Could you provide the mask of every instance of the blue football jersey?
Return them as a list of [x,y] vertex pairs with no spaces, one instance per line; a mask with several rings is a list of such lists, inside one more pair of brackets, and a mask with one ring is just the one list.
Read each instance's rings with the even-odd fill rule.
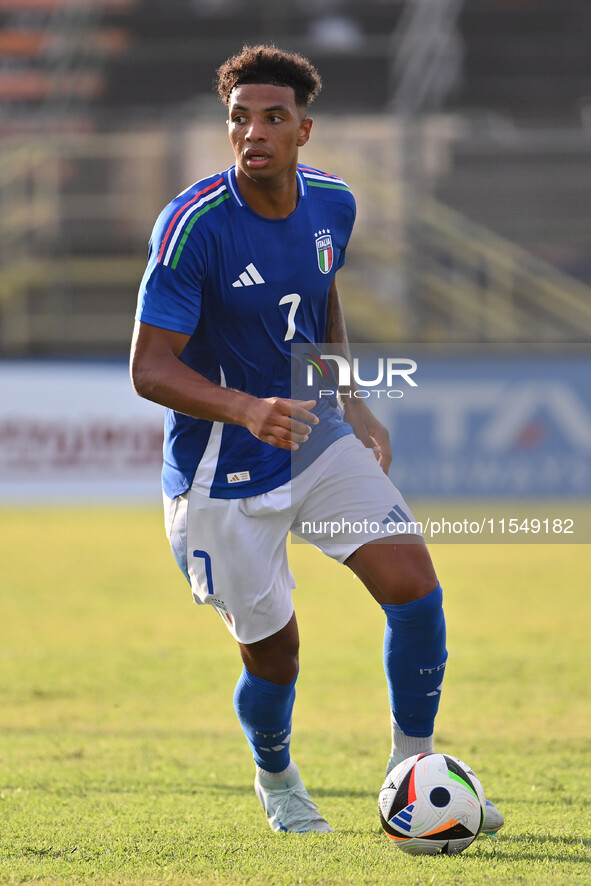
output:
[[[293,397],[291,345],[309,344],[312,355],[314,343],[324,342],[329,287],[337,270],[342,267],[355,216],[355,199],[346,184],[338,178],[300,164],[297,171],[299,202],[288,218],[271,219],[258,215],[244,202],[237,187],[234,167],[194,184],[173,200],[160,214],[151,237],[148,263],[140,288],[136,320],[191,336],[180,360],[215,383],[259,397]],[[318,398],[315,411],[321,421],[294,454],[258,440],[243,426],[196,419],[167,409],[165,424],[163,489],[172,499],[195,484],[214,497],[239,498],[262,493],[281,485],[313,461],[328,445],[351,431],[334,399]],[[316,398],[313,390],[302,399]]]

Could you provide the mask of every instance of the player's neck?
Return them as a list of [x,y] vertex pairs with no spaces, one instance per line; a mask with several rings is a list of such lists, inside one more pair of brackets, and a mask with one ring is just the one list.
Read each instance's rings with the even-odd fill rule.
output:
[[236,180],[241,196],[252,210],[263,217],[278,219],[288,217],[298,205],[299,193],[296,176],[285,177],[280,181],[271,180],[255,181],[236,170]]

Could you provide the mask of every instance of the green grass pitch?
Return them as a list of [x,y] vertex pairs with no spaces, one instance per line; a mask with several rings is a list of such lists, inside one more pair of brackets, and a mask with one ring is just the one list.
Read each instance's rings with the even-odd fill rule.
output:
[[79,884],[299,884],[441,886],[591,883],[589,635],[591,628],[589,593],[590,548],[582,545],[437,545],[431,548],[445,593],[450,657],[437,729],[437,747],[469,762],[507,818],[506,828],[495,838],[479,838],[461,857],[409,857],[398,851],[380,831],[377,798],[389,749],[387,697],[381,662],[382,614],[356,578],[306,545],[290,546],[303,648],[292,749],[310,792],[335,828],[335,835],[273,835],[252,791],[253,763],[233,713],[232,692],[240,667],[236,647],[216,613],[196,608],[167,548],[158,509],[3,509],[0,513],[1,591],[0,883]]

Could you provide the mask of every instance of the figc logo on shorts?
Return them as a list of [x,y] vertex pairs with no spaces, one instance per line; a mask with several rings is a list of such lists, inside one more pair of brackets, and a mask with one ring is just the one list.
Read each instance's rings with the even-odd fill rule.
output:
[[319,269],[324,274],[328,274],[333,266],[334,254],[332,240],[330,233],[330,229],[324,229],[314,234],[315,238],[318,262]]

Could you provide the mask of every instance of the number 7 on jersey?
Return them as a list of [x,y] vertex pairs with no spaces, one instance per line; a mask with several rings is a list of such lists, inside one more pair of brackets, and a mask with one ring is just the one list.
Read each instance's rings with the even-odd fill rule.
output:
[[290,304],[287,321],[287,328],[284,341],[288,341],[292,339],[295,333],[295,315],[301,300],[300,294],[292,293],[282,297],[279,302],[279,305]]

